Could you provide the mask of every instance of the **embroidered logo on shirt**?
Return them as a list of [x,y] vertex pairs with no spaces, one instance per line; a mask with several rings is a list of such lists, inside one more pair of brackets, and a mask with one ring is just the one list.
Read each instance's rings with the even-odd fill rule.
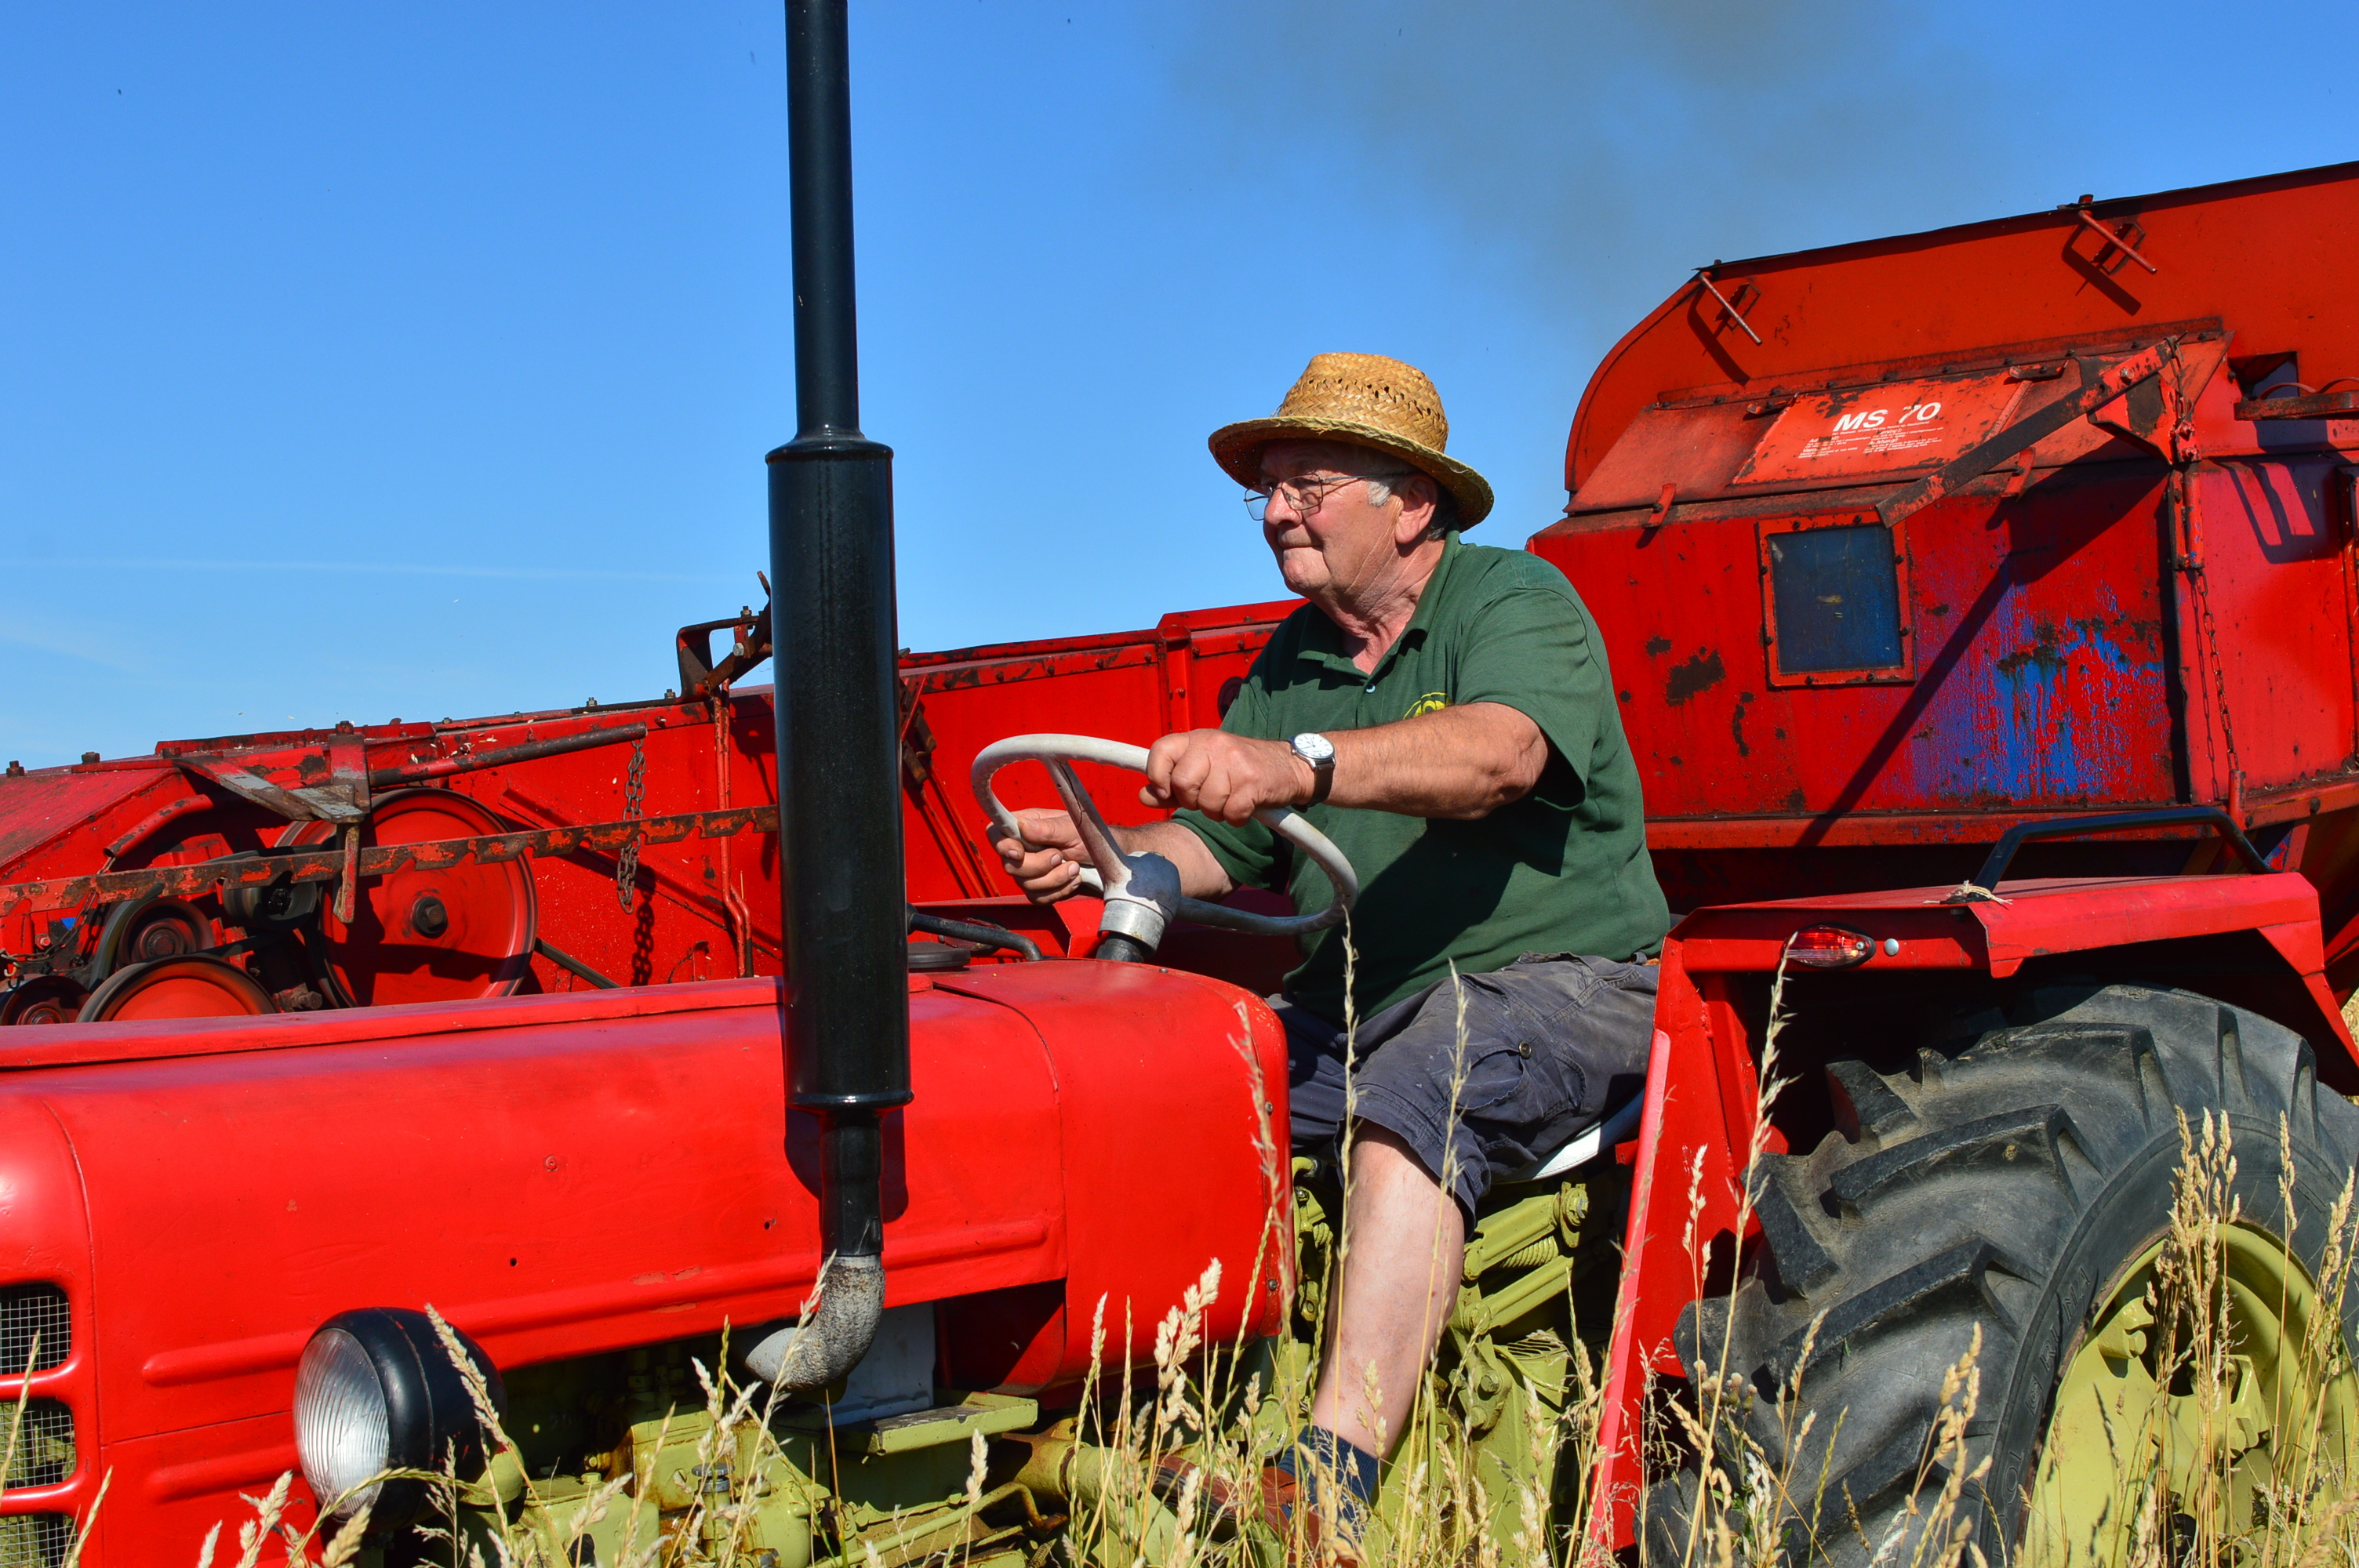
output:
[[1448,694],[1444,692],[1430,692],[1420,697],[1408,708],[1402,718],[1407,719],[1441,710],[1451,705]]

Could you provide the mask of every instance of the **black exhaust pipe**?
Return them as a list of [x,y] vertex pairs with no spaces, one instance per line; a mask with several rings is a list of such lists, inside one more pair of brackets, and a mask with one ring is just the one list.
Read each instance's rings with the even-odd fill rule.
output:
[[821,1388],[843,1377],[869,1348],[883,1305],[881,1114],[910,1099],[905,897],[897,741],[897,640],[890,449],[864,438],[859,427],[845,0],[787,0],[794,308],[799,427],[795,439],[767,455],[783,922],[787,964],[786,1065],[791,1107],[821,1118],[821,1241],[825,1260],[818,1304],[798,1327],[763,1340],[745,1358],[758,1376],[793,1389]]

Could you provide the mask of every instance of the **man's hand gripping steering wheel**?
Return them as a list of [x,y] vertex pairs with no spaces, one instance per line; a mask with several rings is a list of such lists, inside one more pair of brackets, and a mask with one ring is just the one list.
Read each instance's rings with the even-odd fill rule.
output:
[[1085,761],[1147,772],[1147,749],[1112,741],[1075,735],[1037,734],[1007,738],[986,747],[974,758],[971,784],[997,836],[1028,844],[1019,822],[990,789],[994,774],[1012,762],[1038,760],[1047,765],[1091,864],[1081,879],[1106,901],[1097,957],[1139,960],[1151,957],[1172,918],[1260,935],[1299,935],[1341,923],[1358,893],[1357,875],[1339,849],[1306,820],[1288,807],[1264,807],[1252,815],[1313,860],[1327,874],[1336,895],[1321,912],[1290,916],[1262,915],[1183,896],[1179,871],[1162,856],[1145,851],[1125,854],[1069,763]]

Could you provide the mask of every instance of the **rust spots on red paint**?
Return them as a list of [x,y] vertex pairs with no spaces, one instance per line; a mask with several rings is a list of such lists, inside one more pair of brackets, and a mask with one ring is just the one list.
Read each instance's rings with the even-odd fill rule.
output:
[[2056,627],[2043,620],[2034,624],[2032,643],[2003,656],[1995,662],[1994,668],[2001,676],[2011,679],[2018,677],[2029,667],[2036,665],[2041,674],[2052,679],[2061,674],[2063,666],[2062,640]]
[[1675,707],[1726,679],[1725,666],[1717,650],[1704,649],[1672,668],[1666,682],[1666,702]]

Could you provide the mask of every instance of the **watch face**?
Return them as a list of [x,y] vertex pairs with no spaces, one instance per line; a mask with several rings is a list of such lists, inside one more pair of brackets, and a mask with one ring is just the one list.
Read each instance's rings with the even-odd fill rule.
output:
[[1332,742],[1322,734],[1312,732],[1298,735],[1291,742],[1292,748],[1307,762],[1315,766],[1331,760],[1335,752]]

